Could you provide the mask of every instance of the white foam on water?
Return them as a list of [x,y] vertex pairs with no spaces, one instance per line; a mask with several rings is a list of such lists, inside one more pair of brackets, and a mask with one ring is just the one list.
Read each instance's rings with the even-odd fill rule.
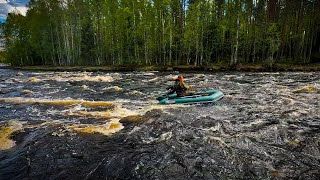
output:
[[166,141],[172,138],[173,137],[173,133],[171,132],[167,132],[162,134],[161,134],[158,140],[159,141]]
[[142,82],[154,82],[159,80],[159,77],[157,77],[150,79],[146,80],[142,80]]
[[86,85],[82,85],[81,88],[81,90],[94,92],[98,92],[90,88]]
[[119,74],[113,74],[96,75],[90,72],[55,72],[53,73],[32,73],[33,77],[29,77],[28,79],[18,79],[19,82],[29,82],[33,83],[45,81],[54,81],[61,82],[78,81],[82,81],[101,82],[112,82],[116,79],[113,78],[120,79]]
[[220,137],[212,136],[208,135],[210,136],[206,136],[204,137],[204,141],[205,141],[209,143],[217,143],[223,146],[228,147],[230,146]]
[[15,146],[15,141],[11,139],[11,136],[14,132],[23,130],[23,124],[25,124],[25,122],[21,122],[16,120],[11,120],[4,124],[0,125],[0,151],[10,149]]
[[132,96],[141,96],[145,95],[145,94],[139,91],[135,90],[131,91],[125,94]]
[[118,91],[116,92],[121,91],[124,89],[118,86],[109,86],[111,87],[106,87],[101,90],[106,91]]
[[87,125],[89,124],[75,125],[69,126],[68,128],[73,130],[77,132],[92,134],[95,133],[99,133],[107,136],[110,135],[111,135],[123,129],[125,127],[118,121],[121,119],[113,118],[105,124],[103,125],[91,125],[93,124]]
[[154,76],[155,75],[154,72],[145,72],[141,74],[144,76]]

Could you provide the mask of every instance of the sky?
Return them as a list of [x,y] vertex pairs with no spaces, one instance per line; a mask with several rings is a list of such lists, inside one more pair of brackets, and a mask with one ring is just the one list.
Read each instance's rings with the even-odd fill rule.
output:
[[6,20],[7,14],[13,11],[14,11],[15,8],[20,11],[21,14],[24,15],[26,14],[27,9],[26,5],[28,4],[29,0],[0,0],[0,22],[4,22]]

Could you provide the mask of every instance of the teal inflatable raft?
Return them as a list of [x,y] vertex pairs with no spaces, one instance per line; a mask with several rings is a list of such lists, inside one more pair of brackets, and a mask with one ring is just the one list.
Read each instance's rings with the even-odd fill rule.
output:
[[172,94],[168,96],[161,96],[157,98],[158,99],[160,104],[174,104],[193,103],[197,103],[214,102],[220,100],[224,95],[221,91],[215,90],[211,90],[207,91],[199,92],[189,96],[179,97],[178,98],[176,94]]

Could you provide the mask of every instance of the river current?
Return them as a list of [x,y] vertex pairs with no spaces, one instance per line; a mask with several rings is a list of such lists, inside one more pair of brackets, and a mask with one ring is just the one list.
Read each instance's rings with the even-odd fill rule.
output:
[[[116,73],[94,72],[47,72],[0,70],[0,179],[171,179],[316,179],[320,177],[320,72],[250,73],[230,72],[218,73],[206,73],[196,72],[190,73],[168,72],[126,72]],[[218,89],[226,95],[217,103],[185,105],[158,105],[156,97],[166,92],[166,87],[172,84],[171,80],[181,73],[195,91]]]

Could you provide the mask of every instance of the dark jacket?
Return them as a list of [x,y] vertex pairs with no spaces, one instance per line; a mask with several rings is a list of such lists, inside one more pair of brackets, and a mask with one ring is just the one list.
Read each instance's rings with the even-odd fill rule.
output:
[[170,94],[176,93],[178,97],[181,97],[186,95],[187,93],[188,88],[189,90],[189,85],[183,81],[176,80],[174,85],[168,89],[170,89],[170,92],[167,93]]

